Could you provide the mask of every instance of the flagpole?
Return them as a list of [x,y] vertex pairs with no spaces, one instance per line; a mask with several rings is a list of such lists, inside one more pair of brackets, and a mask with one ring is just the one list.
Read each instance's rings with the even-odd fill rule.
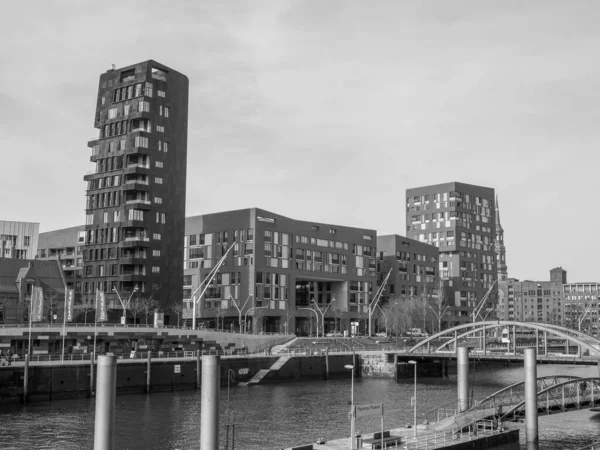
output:
[[65,347],[66,329],[66,323],[67,301],[68,294],[67,290],[67,286],[59,259],[57,259],[57,263],[61,276],[63,283],[64,293],[63,316],[63,332],[62,347],[61,362],[65,363],[64,362]]

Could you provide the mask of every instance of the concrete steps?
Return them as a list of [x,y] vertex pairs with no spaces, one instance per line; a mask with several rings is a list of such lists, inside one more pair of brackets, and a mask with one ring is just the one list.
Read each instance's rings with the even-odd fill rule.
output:
[[269,370],[271,371],[274,370],[278,370],[282,368],[291,358],[290,356],[282,356],[271,366]]
[[246,386],[250,386],[251,385],[260,383],[260,382],[270,371],[270,369],[262,369],[256,373],[247,383]]
[[281,356],[275,363],[273,363],[269,369],[262,369],[257,372],[247,383],[239,383],[239,386],[247,386],[259,384],[266,375],[272,371],[277,371],[281,369],[291,358],[291,356]]
[[284,350],[294,343],[297,339],[298,338],[295,338],[283,344],[274,346],[272,347],[271,352],[273,354],[277,354],[283,350]]

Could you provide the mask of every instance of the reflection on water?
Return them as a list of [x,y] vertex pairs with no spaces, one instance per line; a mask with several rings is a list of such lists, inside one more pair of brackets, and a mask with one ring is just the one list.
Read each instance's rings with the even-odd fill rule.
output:
[[[233,414],[233,421],[238,424],[236,428],[236,448],[245,450],[262,449],[276,449],[297,444],[313,442],[320,436],[328,440],[349,435],[348,403],[350,399],[350,380],[330,380],[279,385],[231,388],[229,405],[226,388],[221,391],[221,430]],[[116,401],[115,440],[117,449],[190,449],[199,447],[200,393],[194,391],[143,395],[119,396]],[[94,401],[86,399],[77,399],[44,404],[0,406],[0,447],[8,449],[76,449],[93,447],[94,417]],[[557,415],[539,417],[540,449],[555,449],[576,448],[600,440],[600,415],[584,410]],[[412,379],[399,381],[378,379],[357,379],[355,383],[355,398],[358,403],[384,402],[386,428],[402,426],[413,421],[410,399],[413,392]],[[474,397],[481,397],[523,379],[523,367],[519,365],[491,368],[476,364],[471,379]],[[456,378],[420,379],[418,383],[418,399],[419,413],[453,401],[456,397]],[[594,376],[598,371],[574,366],[544,366],[538,367],[538,377],[558,372]],[[379,430],[380,424],[378,416],[357,421],[357,431],[365,433]],[[521,435],[522,445],[525,437],[523,431]]]

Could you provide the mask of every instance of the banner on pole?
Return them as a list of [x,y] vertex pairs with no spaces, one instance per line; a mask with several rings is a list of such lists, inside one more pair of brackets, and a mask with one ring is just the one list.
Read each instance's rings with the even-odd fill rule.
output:
[[74,295],[74,290],[72,289],[67,289],[66,304],[66,321],[68,322],[72,322],[73,318]]
[[43,309],[44,305],[43,304],[44,300],[43,295],[43,289],[40,287],[35,287],[35,285],[32,289],[32,317],[31,322],[41,322],[43,319]]
[[95,317],[96,322],[103,322],[107,321],[107,316],[106,305],[105,292],[98,290],[96,292],[96,319]]

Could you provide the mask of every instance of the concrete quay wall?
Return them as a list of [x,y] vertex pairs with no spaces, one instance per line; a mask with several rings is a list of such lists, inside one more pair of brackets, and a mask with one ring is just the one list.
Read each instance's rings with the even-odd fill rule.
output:
[[[29,370],[28,402],[36,402],[85,397],[93,395],[90,383],[91,364],[84,362],[80,364],[30,365]],[[329,355],[329,375],[326,369],[327,365],[325,356],[298,356],[290,358],[279,370],[271,371],[260,383],[275,383],[324,379],[328,377],[339,378],[352,376],[350,371],[344,368],[344,364],[351,364],[352,355]],[[179,360],[167,359],[163,360],[155,359],[151,361],[151,373],[150,392],[158,392],[195,389],[197,380],[197,360],[188,358]],[[278,356],[250,357],[238,356],[236,357],[222,357],[221,362],[221,386],[227,386],[229,376],[233,371],[232,382],[247,381],[260,370],[269,369],[279,358]],[[135,394],[146,393],[147,367],[147,360],[119,360],[117,367],[117,394]],[[24,366],[0,366],[0,402],[23,402],[23,388]],[[94,366],[94,381],[96,375]]]

